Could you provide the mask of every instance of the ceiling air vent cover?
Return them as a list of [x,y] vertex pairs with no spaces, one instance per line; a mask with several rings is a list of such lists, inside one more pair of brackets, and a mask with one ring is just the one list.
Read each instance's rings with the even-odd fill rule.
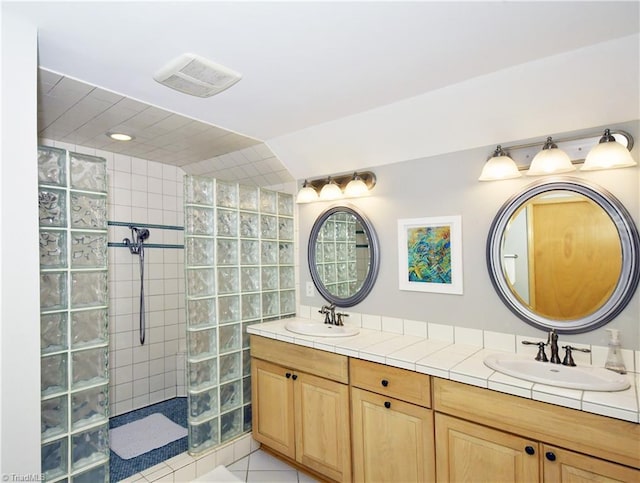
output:
[[190,95],[201,97],[210,97],[232,86],[241,79],[241,75],[235,71],[194,54],[186,53],[171,61],[153,76],[156,81],[171,88]]

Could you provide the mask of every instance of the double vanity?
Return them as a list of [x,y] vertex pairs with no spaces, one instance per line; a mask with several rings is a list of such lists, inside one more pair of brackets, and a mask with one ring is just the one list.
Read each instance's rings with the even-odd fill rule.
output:
[[[362,303],[374,285],[380,262],[380,245],[370,220],[350,206],[331,207],[318,217],[310,233],[308,251],[309,272],[317,290],[329,304],[320,310],[325,320],[287,319],[250,326],[253,436],[268,449],[324,480],[367,482],[469,481],[498,482],[640,481],[640,415],[637,389],[640,385],[638,373],[620,374],[583,363],[591,357],[578,357],[576,366],[571,352],[588,349],[558,345],[558,336],[593,331],[614,320],[633,298],[640,278],[640,237],[630,214],[614,196],[599,187],[571,177],[534,183],[504,203],[490,227],[486,247],[487,269],[498,296],[517,318],[549,334],[548,341],[526,341],[516,349],[516,336],[472,329],[453,328],[456,342],[363,328],[336,310]],[[554,362],[544,362],[548,345]]]
[[303,335],[327,324],[304,319],[288,319],[250,326],[252,366],[253,437],[279,455],[324,479],[343,481],[569,481],[590,478],[608,478],[612,481],[640,481],[640,427],[638,423],[637,374],[604,374],[607,385],[621,381],[632,386],[619,392],[567,389],[555,378],[554,386],[507,375],[488,366],[495,363],[513,369],[509,362],[531,360],[534,367],[583,372],[588,375],[575,377],[580,384],[599,384],[603,379],[590,375],[591,368],[554,365],[508,353],[472,346],[347,326],[358,334],[347,336]]

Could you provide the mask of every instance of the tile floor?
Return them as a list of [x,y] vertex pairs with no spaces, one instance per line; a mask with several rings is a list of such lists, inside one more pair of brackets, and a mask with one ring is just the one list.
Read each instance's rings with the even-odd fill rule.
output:
[[[274,483],[284,482],[307,483],[318,481],[299,471],[280,460],[261,450],[257,450],[226,468],[241,481],[249,483],[257,482]],[[212,480],[207,478],[207,473],[198,478],[195,482],[207,482]]]

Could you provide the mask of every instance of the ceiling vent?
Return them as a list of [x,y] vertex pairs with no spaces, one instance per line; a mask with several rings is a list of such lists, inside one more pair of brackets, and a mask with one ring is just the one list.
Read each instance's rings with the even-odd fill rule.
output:
[[232,86],[241,79],[241,75],[235,71],[194,54],[186,53],[171,61],[154,75],[154,79],[160,83],[183,93],[199,97],[210,97]]

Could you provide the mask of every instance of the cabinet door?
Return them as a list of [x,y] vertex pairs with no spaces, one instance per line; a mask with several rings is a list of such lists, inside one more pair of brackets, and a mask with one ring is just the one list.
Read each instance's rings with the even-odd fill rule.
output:
[[436,434],[436,469],[438,482],[486,482],[490,481],[511,482],[539,482],[539,446],[537,442],[438,413],[435,417]]
[[434,481],[433,412],[428,409],[352,387],[353,439],[354,479],[358,482],[421,482]]
[[348,386],[307,374],[296,372],[294,376],[296,442],[296,461],[337,481],[351,481],[351,471]]
[[550,482],[573,483],[589,481],[606,482],[635,482],[640,481],[640,471],[596,458],[549,446],[543,445],[544,455],[544,480]]
[[252,389],[252,423],[254,439],[279,452],[291,458],[295,458],[294,407],[294,397],[292,379],[291,379],[293,371],[258,359],[251,359]]

